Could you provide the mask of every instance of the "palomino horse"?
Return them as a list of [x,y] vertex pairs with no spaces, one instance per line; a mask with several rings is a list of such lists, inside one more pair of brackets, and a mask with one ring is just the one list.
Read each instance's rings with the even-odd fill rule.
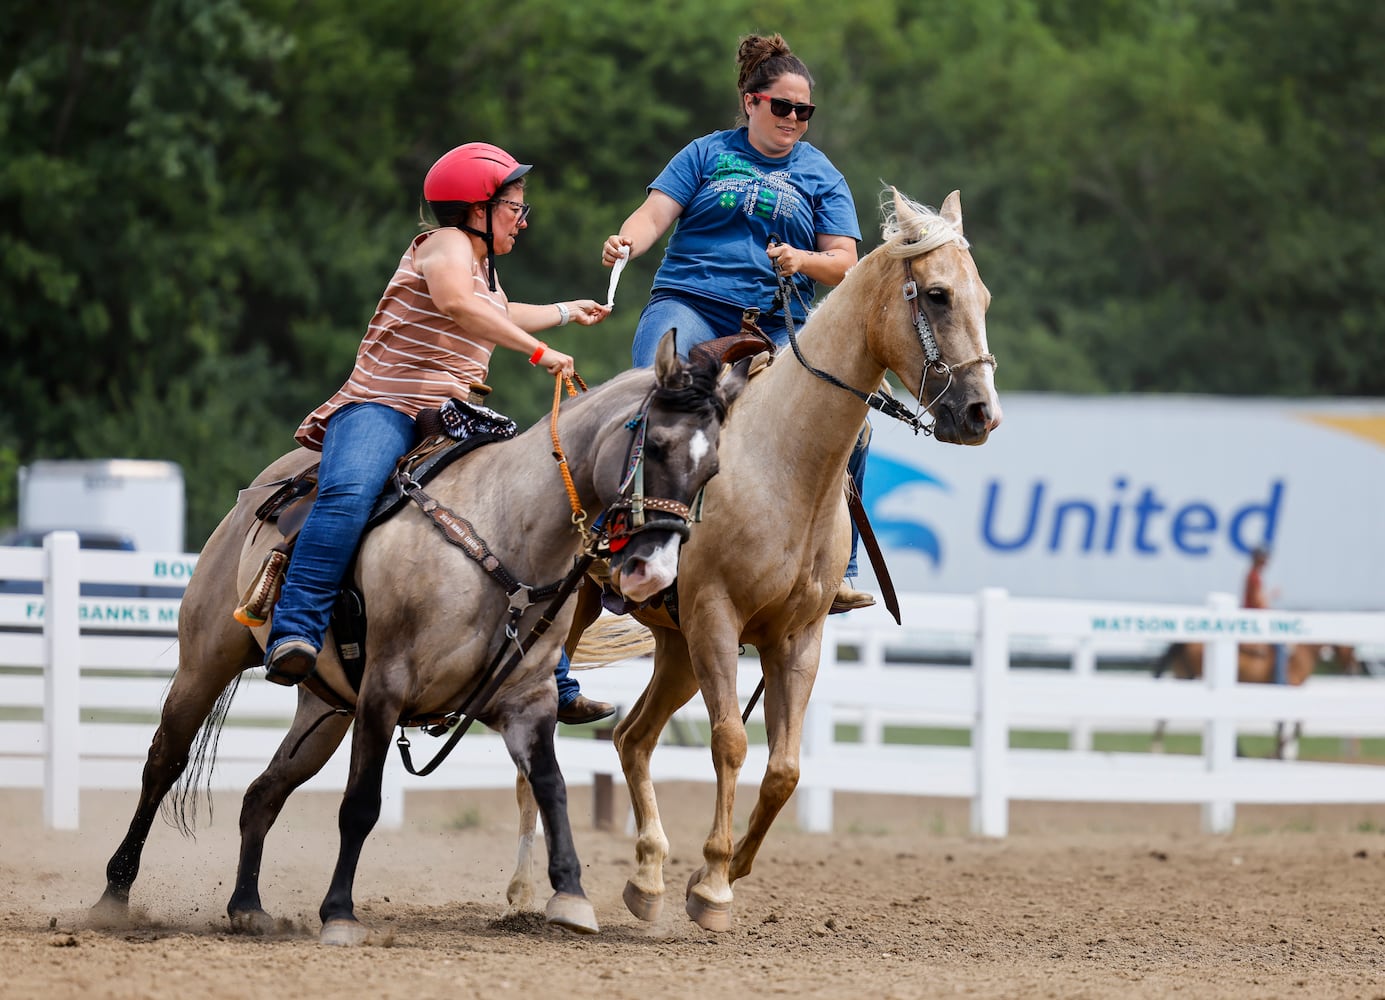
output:
[[[562,405],[557,421],[474,451],[442,470],[425,488],[440,510],[466,518],[483,552],[450,546],[420,507],[412,504],[365,537],[354,576],[369,608],[365,671],[358,694],[335,692],[356,702],[349,780],[340,810],[341,845],[336,869],[320,911],[323,943],[358,944],[369,936],[354,914],[352,887],[360,851],[379,814],[381,776],[394,727],[456,721],[477,691],[482,693],[465,713],[501,733],[520,773],[530,781],[543,815],[553,896],[548,903],[548,920],[580,931],[596,931],[595,913],[583,892],[553,740],[557,707],[553,668],[572,613],[572,601],[556,617],[549,599],[583,550],[598,539],[581,527],[586,511],[619,513],[623,523],[636,525],[613,556],[626,597],[644,601],[672,583],[690,504],[717,469],[721,421],[744,379],[731,375],[718,387],[716,366],[684,364],[666,335],[655,368],[630,371]],[[208,540],[180,608],[179,662],[145,766],[141,794],[128,832],[109,862],[98,917],[123,915],[155,810],[187,766],[195,734],[204,731],[190,782],[193,786],[243,670],[261,665],[265,625],[253,632],[231,618],[238,599],[278,532],[256,521],[255,511],[267,491],[249,489]],[[227,909],[234,929],[258,932],[274,927],[261,905],[258,882],[264,839],[290,792],[319,770],[346,734],[353,713],[330,706],[304,684],[292,727],[266,770],[246,792],[241,818],[242,846],[237,883]],[[274,462],[255,483],[276,485],[307,467],[317,456],[301,449]],[[504,655],[515,656],[537,633],[538,639],[509,674],[496,669]],[[319,658],[319,676],[339,669],[331,640]],[[555,447],[566,459],[562,478],[554,467]],[[552,618],[553,630],[533,627]]]
[[[948,442],[981,445],[1001,419],[983,318],[990,299],[963,237],[959,193],[953,192],[936,213],[894,192],[880,247],[864,257],[816,307],[801,330],[795,353],[783,352],[743,390],[720,445],[722,471],[705,495],[702,522],[682,552],[677,587],[677,625],[663,609],[633,613],[654,632],[653,678],[613,734],[637,822],[636,869],[623,892],[626,904],[639,919],[654,920],[661,911],[669,846],[659,816],[649,764],[660,734],[674,712],[700,690],[708,708],[717,792],[711,831],[703,846],[704,863],[688,881],[685,910],[702,927],[719,931],[732,925],[732,883],[747,874],[767,831],[798,783],[802,722],[818,666],[823,625],[849,559],[850,531],[844,488],[847,461],[869,406],[885,402],[875,391],[890,370],[934,418],[929,426],[891,399],[884,408]],[[748,745],[735,685],[740,644],[754,645],[763,669],[769,761],[745,835],[733,847],[733,797]],[[587,587],[568,644],[600,612],[591,587]]]
[[[1354,646],[1316,643],[1289,646],[1286,671],[1288,685],[1300,686],[1310,678],[1319,662],[1325,659],[1336,660],[1348,674],[1361,673]],[[1167,673],[1177,679],[1189,680],[1202,678],[1204,646],[1198,643],[1175,643],[1170,645],[1155,663],[1153,675],[1156,679]],[[1238,683],[1274,683],[1274,646],[1265,644],[1243,644],[1238,647]],[[1286,733],[1284,722],[1276,725],[1276,757],[1283,757],[1291,739]],[[1153,742],[1155,751],[1163,750],[1164,722],[1160,721],[1156,726]],[[1301,723],[1295,723],[1295,740],[1301,733]]]
[[[1290,645],[1287,666],[1287,683],[1294,686],[1304,684],[1313,673],[1318,663],[1326,657],[1339,663],[1347,673],[1360,673],[1359,665],[1353,646],[1317,643]],[[1170,645],[1155,664],[1153,677],[1157,678],[1168,672],[1178,679],[1199,679],[1203,673],[1203,645],[1196,643],[1177,643]],[[1243,644],[1238,647],[1238,681],[1244,683],[1274,683],[1274,646],[1261,644]]]

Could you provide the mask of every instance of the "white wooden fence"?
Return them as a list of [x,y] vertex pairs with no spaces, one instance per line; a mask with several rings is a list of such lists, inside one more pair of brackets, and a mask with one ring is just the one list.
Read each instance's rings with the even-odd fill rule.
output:
[[[998,590],[974,596],[904,594],[902,630],[878,607],[831,618],[804,736],[796,804],[800,827],[830,831],[834,791],[969,798],[974,833],[1005,836],[1011,800],[1201,804],[1207,830],[1230,830],[1236,803],[1385,803],[1385,769],[1368,765],[1237,759],[1235,737],[1282,719],[1303,720],[1307,734],[1385,736],[1385,683],[1369,678],[1316,678],[1300,689],[1235,683],[1236,640],[1385,644],[1385,614],[1305,614],[1236,610],[1229,596],[1214,596],[1207,606],[1140,605],[1013,598]],[[79,551],[72,533],[54,533],[40,550],[0,549],[0,582],[38,581],[42,594],[0,593],[0,785],[44,789],[44,820],[51,828],[76,829],[81,788],[137,789],[158,706],[176,665],[176,599],[80,597],[78,585],[165,586],[187,582],[196,556]],[[242,791],[270,758],[296,706],[295,694],[246,675],[222,736],[213,788]],[[402,823],[406,787],[453,789],[512,786],[515,772],[498,736],[480,731],[469,734],[442,768],[424,780],[406,776],[394,756],[386,769],[383,825]],[[1183,640],[1207,642],[1207,678],[1198,684],[1155,681],[1147,674],[1095,669],[1099,660]],[[1092,729],[1152,728],[1158,719],[1203,733],[1202,755],[1099,753],[1089,749]],[[614,748],[600,739],[563,736],[557,749],[569,784],[580,785],[620,772]],[[591,695],[631,705],[649,676],[648,662],[632,661],[582,676]],[[655,780],[714,780],[706,747],[665,744],[653,756]],[[972,733],[967,748],[886,744],[883,728],[894,725],[957,727]],[[1071,732],[1070,750],[1010,749],[1014,728]],[[338,790],[345,784],[345,746],[307,787]],[[1012,654],[1039,650],[1062,657],[1060,670],[1011,666]],[[920,650],[960,649],[970,666],[920,663]],[[766,764],[767,747],[752,744],[742,777],[756,784]],[[740,696],[748,700],[760,676],[756,660],[747,658],[739,675]],[[687,730],[706,716],[696,698],[670,729]],[[434,743],[414,733],[415,756],[427,760]],[[836,740],[841,723],[855,724],[859,740]]]

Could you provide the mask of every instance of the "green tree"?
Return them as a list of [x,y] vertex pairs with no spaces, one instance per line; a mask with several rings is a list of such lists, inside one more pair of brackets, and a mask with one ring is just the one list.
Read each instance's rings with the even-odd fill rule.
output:
[[[522,302],[604,296],[609,273],[599,265],[598,245],[642,199],[649,180],[690,139],[735,121],[735,44],[749,31],[782,31],[815,72],[820,110],[809,133],[852,184],[867,251],[877,243],[880,192],[887,183],[931,204],[961,188],[969,239],[995,299],[988,326],[1003,389],[1385,395],[1385,255],[1374,238],[1383,214],[1385,8],[1367,0],[1163,0],[1138,6],[1110,0],[853,0],[813,19],[781,0],[627,4],[611,0],[520,0],[492,13],[437,0],[368,0],[326,7],[283,0],[74,0],[46,5],[21,0],[0,24],[0,337],[8,362],[0,376],[0,520],[13,509],[14,467],[36,458],[129,456],[179,460],[189,480],[189,545],[200,545],[245,482],[291,444],[297,421],[343,382],[386,277],[417,229],[421,179],[436,156],[464,140],[494,140],[535,166],[528,188],[534,223],[500,268],[508,293]],[[633,329],[659,259],[657,248],[626,271],[611,320],[551,333],[593,384],[626,366]],[[554,387],[513,351],[493,359],[494,403],[526,424],[544,415]]]

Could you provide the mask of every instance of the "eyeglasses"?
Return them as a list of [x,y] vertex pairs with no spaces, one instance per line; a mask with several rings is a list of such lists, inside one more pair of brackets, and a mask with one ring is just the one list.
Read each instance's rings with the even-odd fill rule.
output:
[[518,214],[518,223],[525,223],[528,217],[532,206],[528,204],[498,197],[494,199],[494,201],[512,208]]
[[798,104],[784,99],[776,98],[764,93],[752,93],[748,95],[759,100],[769,100],[771,114],[778,118],[785,118],[794,112],[798,121],[806,121],[811,118],[815,110],[815,104]]

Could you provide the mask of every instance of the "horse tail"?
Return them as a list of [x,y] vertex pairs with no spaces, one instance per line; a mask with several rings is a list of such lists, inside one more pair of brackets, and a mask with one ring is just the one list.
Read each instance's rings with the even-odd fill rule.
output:
[[212,818],[211,778],[215,763],[220,735],[242,675],[238,673],[230,684],[223,690],[201,727],[190,748],[187,765],[176,781],[170,794],[160,806],[167,822],[185,836],[194,836],[199,800],[205,789],[209,823]]
[[584,632],[571,658],[574,667],[588,669],[607,666],[617,662],[652,655],[655,646],[652,632],[644,625],[627,616],[602,616]]
[[1153,679],[1160,679],[1176,660],[1184,655],[1186,643],[1174,643],[1169,645],[1155,662],[1153,669]]

